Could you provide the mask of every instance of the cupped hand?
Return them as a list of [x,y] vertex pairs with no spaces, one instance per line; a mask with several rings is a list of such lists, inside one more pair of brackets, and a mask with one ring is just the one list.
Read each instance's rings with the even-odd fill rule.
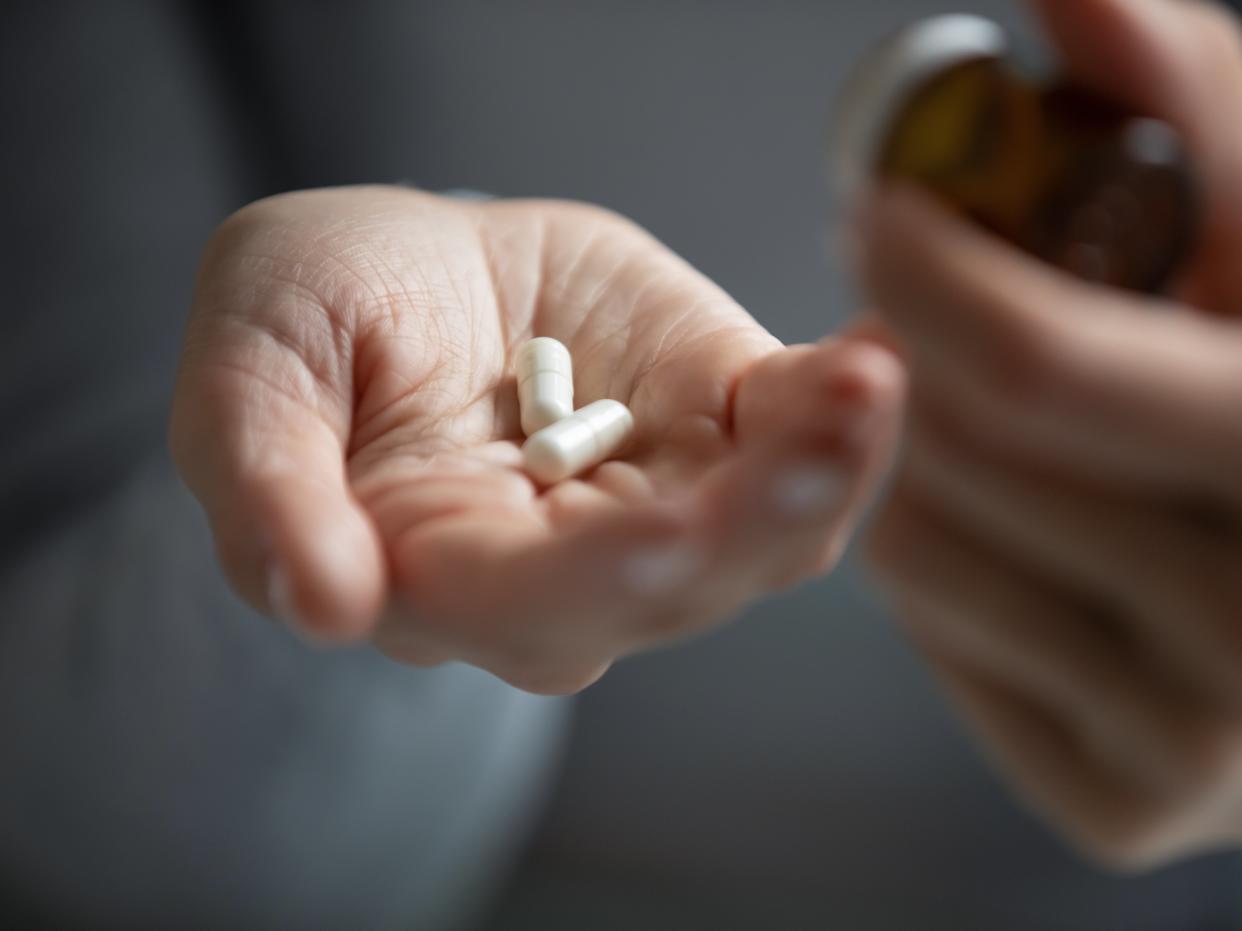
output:
[[1137,868],[1207,849],[1242,845],[1242,120],[1242,46],[1229,14],[1205,4],[1164,0],[1045,0],[1036,4],[1075,76],[1102,92],[1176,124],[1187,135],[1203,176],[1206,221],[1201,246],[1179,290],[1180,302],[1135,298],[1075,282],[1003,246],[909,191],[883,191],[863,211],[861,268],[882,323],[908,354],[913,375],[910,449],[871,542],[872,555],[904,621],[995,758],[1033,804],[1103,862]]
[[[465,660],[531,691],[558,693],[582,689],[621,656],[724,620],[751,598],[825,571],[833,564],[891,452],[902,391],[902,370],[893,356],[872,344],[847,340],[784,348],[729,297],[634,224],[598,207],[551,201],[468,202],[405,189],[374,187],[293,193],[252,204],[224,223],[206,250],[186,342],[171,426],[171,444],[182,475],[206,508],[226,572],[245,599],[323,639],[370,640],[394,658],[422,665]],[[538,487],[520,469],[521,432],[510,360],[518,346],[535,335],[557,337],[574,353],[576,404],[612,397],[631,406],[636,434],[617,459],[554,487]]]

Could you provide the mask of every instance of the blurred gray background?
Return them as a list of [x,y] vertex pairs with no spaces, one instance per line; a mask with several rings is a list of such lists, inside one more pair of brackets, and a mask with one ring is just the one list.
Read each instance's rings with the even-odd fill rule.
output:
[[[120,337],[145,349],[140,363],[98,377],[116,392],[89,412],[89,430],[106,438],[85,471],[71,455],[64,482],[40,482],[43,421],[70,404],[42,357],[15,352],[23,393],[0,394],[0,421],[15,425],[6,452],[14,479],[0,539],[16,551],[76,506],[68,496],[119,481],[160,436],[178,341],[169,313],[187,306],[196,254],[226,209],[275,190],[366,181],[586,199],[633,216],[722,285],[785,341],[812,340],[840,326],[854,310],[846,280],[830,257],[832,206],[824,184],[823,135],[830,104],[850,63],[883,32],[912,17],[945,9],[936,0],[685,0],[264,3],[223,0],[203,16],[201,4],[68,4],[39,8],[70,52],[127,91],[86,105],[50,76],[41,86],[51,114],[8,94],[3,123],[59,144],[48,152],[98,152],[110,184],[93,183],[69,160],[47,164],[62,213],[87,203],[81,226],[25,226],[1,244],[20,270],[67,255],[104,308],[130,308],[120,325],[105,315],[77,322],[66,340],[85,374],[101,366],[95,346]],[[1237,860],[1221,857],[1131,881],[1087,869],[1014,803],[987,770],[853,564],[835,577],[757,606],[731,627],[688,645],[624,662],[578,700],[574,736],[536,838],[493,907],[485,931],[841,928],[847,931],[1216,931],[1242,927]],[[58,326],[48,277],[37,272],[9,280],[13,346],[39,345],[39,329]],[[198,41],[214,29],[264,50],[261,69],[244,56],[222,70]],[[190,104],[205,97],[242,105],[252,124],[244,135]],[[45,191],[13,184],[14,216],[39,216]],[[953,4],[1020,25],[1020,6],[996,0]],[[108,144],[123,133],[137,140],[122,158]],[[16,39],[32,60],[43,53],[37,40]],[[158,52],[128,56],[146,42]]]

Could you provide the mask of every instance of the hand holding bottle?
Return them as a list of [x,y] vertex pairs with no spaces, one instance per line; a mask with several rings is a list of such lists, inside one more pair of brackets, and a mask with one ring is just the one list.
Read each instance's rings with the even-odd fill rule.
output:
[[993,757],[1033,805],[1104,862],[1138,868],[1202,850],[1242,845],[1242,255],[1242,52],[1236,24],[1224,10],[1203,3],[1166,0],[1042,0],[1036,4],[1075,79],[1120,103],[1168,121],[1185,137],[1202,179],[1206,209],[1202,237],[1176,288],[1177,300],[1146,298],[1084,283],[1023,254],[908,189],[878,190],[859,218],[859,266],[875,310],[912,365],[912,423],[908,454],[871,539],[871,552],[903,620]]

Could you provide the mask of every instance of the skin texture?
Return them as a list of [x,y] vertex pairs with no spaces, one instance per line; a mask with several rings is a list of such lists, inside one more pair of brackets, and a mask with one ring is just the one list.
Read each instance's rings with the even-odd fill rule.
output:
[[[893,354],[867,341],[849,339],[785,348],[719,289],[635,225],[599,207],[548,201],[466,202],[406,189],[373,187],[293,193],[251,204],[223,224],[204,254],[171,421],[171,448],[183,476],[208,512],[223,566],[242,597],[322,641],[370,641],[395,659],[422,666],[457,660],[477,665],[524,689],[547,694],[577,691],[596,680],[615,658],[722,623],[752,598],[829,570],[892,454],[903,390],[903,371]],[[535,334],[558,338],[574,353],[576,405],[610,397],[629,404],[638,426],[619,460],[549,489],[522,474],[513,353]]]
[[1135,298],[1072,282],[969,227],[910,190],[876,191],[857,217],[858,266],[879,319],[878,337],[900,347],[911,365],[911,430],[894,491],[870,535],[870,555],[907,628],[994,759],[1032,804],[1100,862],[1131,870],[1242,842],[1242,319],[1242,51],[1236,24],[1222,8],[1173,0],[1044,0],[1033,4],[1078,80],[1180,127],[1201,166],[1208,210],[1202,244],[1174,301]]

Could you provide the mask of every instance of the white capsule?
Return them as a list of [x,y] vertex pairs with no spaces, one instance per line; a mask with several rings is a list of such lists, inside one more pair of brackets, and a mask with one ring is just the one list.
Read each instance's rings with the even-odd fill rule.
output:
[[531,436],[523,446],[525,468],[530,475],[542,483],[551,484],[572,477],[608,459],[628,440],[634,429],[633,415],[625,405],[615,400],[599,400]]
[[572,363],[569,351],[560,341],[546,337],[538,337],[525,343],[517,353],[515,367],[523,432],[528,436],[572,414],[573,410],[573,386]]

